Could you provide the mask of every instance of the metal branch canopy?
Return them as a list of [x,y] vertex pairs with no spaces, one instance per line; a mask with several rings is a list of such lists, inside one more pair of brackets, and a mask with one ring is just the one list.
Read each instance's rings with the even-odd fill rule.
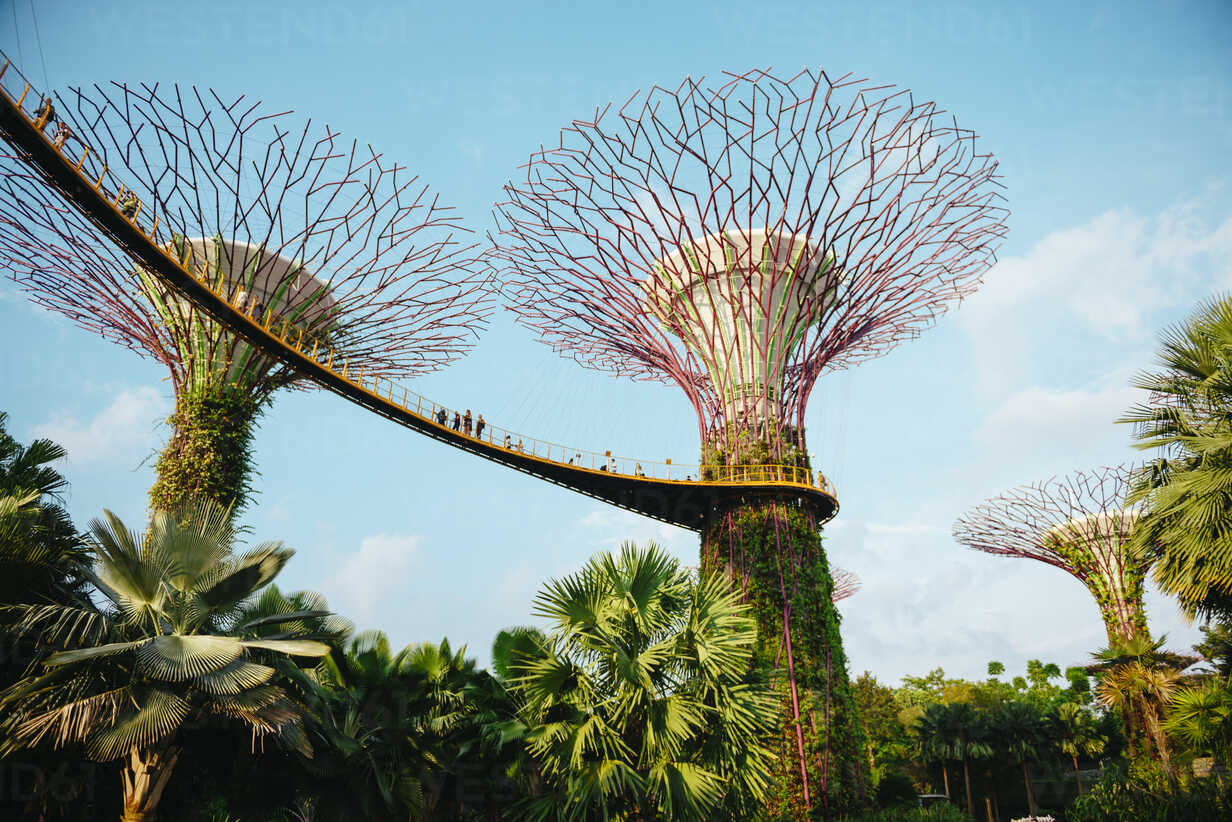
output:
[[710,88],[690,79],[674,90],[657,87],[562,130],[559,147],[533,154],[523,180],[506,187],[497,252],[514,310],[554,348],[588,366],[626,376],[675,383],[683,389],[697,412],[703,441],[728,428],[771,421],[801,429],[808,397],[820,374],[884,352],[932,322],[947,304],[974,289],[1006,230],[993,158],[976,150],[974,132],[959,128],[932,102],[917,102],[908,91],[808,70],[785,80],[757,70]]
[[1130,539],[1141,510],[1127,505],[1126,498],[1131,486],[1132,473],[1128,465],[1076,473],[1016,488],[976,506],[957,520],[952,531],[956,540],[970,548],[995,555],[1033,559],[1066,571],[1084,584],[1096,598],[1111,638],[1127,639],[1146,628],[1142,600],[1146,564],[1136,556]]
[[[421,307],[423,292],[397,288],[397,269],[406,260],[444,276],[465,269],[450,237],[428,249],[410,243],[383,262],[373,253],[311,252],[310,236],[271,220],[262,233],[232,233],[221,242],[199,223],[208,210],[197,202],[192,182],[161,172],[130,180],[128,170],[153,167],[141,155],[133,162],[134,141],[110,134],[99,146],[110,146],[117,164],[108,164],[104,148],[71,146],[45,130],[47,118],[35,115],[30,90],[6,60],[0,79],[0,133],[16,151],[17,166],[6,166],[0,230],[6,265],[29,278],[41,300],[81,324],[181,366],[163,330],[148,320],[148,292],[135,291],[134,281],[157,293],[171,312],[199,311],[298,380],[311,382],[406,427],[482,457],[632,511],[696,531],[717,499],[752,488],[774,488],[818,505],[828,519],[837,512],[837,502],[826,477],[796,466],[732,466],[703,478],[699,465],[625,457],[561,445],[491,425],[481,434],[469,435],[437,417],[446,408],[396,383],[393,378],[460,353],[469,324],[439,320],[422,332],[436,339],[436,360],[396,359],[364,345],[379,336],[382,321],[405,322],[413,311],[363,314],[356,333],[332,340],[327,319],[310,328],[237,286],[231,272],[263,266],[301,265],[327,289],[329,306],[312,312],[323,318],[337,315],[337,306],[363,302],[362,277],[322,278],[323,270],[366,265],[376,287],[391,286],[396,306]],[[383,199],[356,197],[356,206],[322,236],[328,250],[362,236],[384,248],[400,245],[408,225],[393,193]],[[233,188],[229,182],[213,188],[213,225],[243,225],[255,212],[270,214],[271,200],[245,180],[237,160]],[[413,225],[444,227],[452,222],[433,199],[425,201],[408,177],[394,191],[411,191],[412,209],[432,216]],[[374,175],[401,173],[352,146],[349,166],[360,185],[370,184]],[[122,100],[146,99],[152,117],[160,110],[155,89],[118,87]],[[469,280],[471,285],[444,287],[460,303],[481,304]],[[280,150],[260,166],[286,177],[287,155]],[[369,216],[394,203],[385,221],[354,219],[367,202]],[[237,101],[231,109],[240,120],[252,112]],[[331,156],[309,148],[304,163]],[[304,146],[299,135],[285,133],[286,145]],[[87,133],[88,116],[80,111],[75,122]],[[26,255],[42,263],[32,266],[13,258]],[[238,204],[243,191],[252,196],[246,207]]]

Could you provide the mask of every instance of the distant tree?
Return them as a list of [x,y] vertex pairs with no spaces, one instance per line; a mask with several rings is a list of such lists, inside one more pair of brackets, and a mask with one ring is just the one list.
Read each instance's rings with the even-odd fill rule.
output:
[[1079,768],[1079,757],[1095,757],[1104,751],[1108,740],[1100,731],[1093,715],[1081,705],[1070,702],[1058,705],[1053,716],[1056,728],[1060,736],[1059,745],[1060,750],[1071,757],[1074,769],[1078,793],[1082,795],[1083,789]]
[[891,769],[900,767],[909,761],[913,752],[913,740],[899,717],[900,710],[894,689],[879,683],[871,673],[866,671],[853,682],[853,692],[867,740],[870,772],[877,782]]
[[533,819],[743,819],[755,816],[768,789],[772,756],[767,744],[776,725],[776,704],[771,689],[748,678],[756,639],[756,624],[727,580],[719,574],[694,582],[686,569],[651,542],[645,549],[625,542],[618,555],[598,554],[579,573],[548,583],[535,599],[535,614],[550,621],[547,637],[512,663],[514,689],[524,705],[530,754],[540,763],[549,791],[528,801],[521,815]]
[[993,678],[998,677],[1004,674],[1006,670],[1004,664],[998,661],[991,661],[988,663],[987,670],[988,676]]
[[1026,701],[1012,701],[1004,704],[992,719],[992,731],[1002,751],[1021,768],[1030,814],[1035,817],[1038,809],[1035,802],[1029,771],[1029,763],[1044,759],[1049,749],[1049,737],[1043,714],[1034,703]]
[[275,734],[292,744],[305,745],[297,708],[281,687],[270,683],[277,671],[261,660],[268,656],[320,657],[329,647],[309,640],[240,638],[245,626],[235,620],[241,604],[270,582],[294,553],[279,543],[264,543],[243,554],[234,554],[228,511],[210,503],[176,515],[156,511],[145,538],[132,531],[110,512],[91,524],[87,546],[96,563],[91,583],[103,606],[30,605],[21,607],[21,629],[40,631],[47,642],[71,648],[49,656],[38,671],[10,686],[0,697],[4,750],[48,744],[57,747],[80,742],[99,761],[122,760],[124,822],[152,819],[178,759],[177,733],[185,722],[211,716],[240,721],[258,735]]
[[1213,624],[1204,625],[1200,629],[1203,635],[1203,640],[1194,646],[1194,650],[1202,655],[1215,674],[1227,682],[1232,682],[1232,621],[1221,620]]
[[[970,777],[970,763],[974,760],[988,759],[994,751],[988,740],[987,727],[973,706],[968,703],[931,704],[925,710],[916,727],[921,753],[926,760],[943,762],[953,761],[962,763],[968,812],[973,817],[975,813]],[[948,773],[946,779],[946,791],[949,795]]]
[[1133,541],[1140,555],[1155,557],[1154,578],[1163,590],[1176,596],[1190,615],[1232,616],[1232,298],[1222,296],[1202,305],[1188,320],[1163,332],[1156,370],[1141,374],[1134,386],[1150,392],[1150,401],[1136,406],[1120,421],[1134,424],[1139,449],[1163,451],[1138,472],[1131,502],[1145,503],[1145,510],[1134,530]]

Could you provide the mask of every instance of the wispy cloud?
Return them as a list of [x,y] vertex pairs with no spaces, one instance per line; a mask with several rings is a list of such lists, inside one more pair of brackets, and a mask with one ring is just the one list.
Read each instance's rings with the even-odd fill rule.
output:
[[421,538],[413,535],[377,534],[363,538],[357,550],[343,557],[335,572],[321,585],[334,609],[352,619],[361,627],[389,623],[392,615],[406,608],[405,590],[411,577],[422,569]]
[[68,460],[75,464],[101,462],[122,457],[134,463],[145,457],[156,442],[158,424],[170,411],[170,401],[153,387],[141,387],[123,391],[92,419],[84,420],[66,412],[55,413],[48,421],[31,427],[31,436],[50,439],[62,445],[68,453]]

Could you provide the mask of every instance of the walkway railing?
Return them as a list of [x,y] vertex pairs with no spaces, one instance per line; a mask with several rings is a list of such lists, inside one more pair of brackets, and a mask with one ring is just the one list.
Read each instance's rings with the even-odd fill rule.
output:
[[[169,262],[210,291],[247,322],[283,347],[317,363],[335,377],[363,392],[376,404],[394,406],[427,424],[490,446],[581,471],[615,474],[629,478],[686,484],[788,485],[815,488],[835,497],[834,489],[824,475],[799,466],[783,465],[744,465],[706,466],[619,456],[612,453],[573,448],[486,423],[481,432],[453,425],[453,415],[461,410],[443,406],[382,375],[350,367],[348,357],[267,308],[261,313],[240,287],[231,292],[225,276],[211,276],[208,257],[201,266],[181,261],[171,240],[159,240],[160,215],[143,214],[143,202],[85,145],[79,157],[67,151],[67,139],[48,137],[49,113],[28,114],[25,107],[33,87],[27,80],[16,98],[5,84],[5,76],[20,75],[6,58],[0,72],[0,91],[80,179],[82,183],[100,194],[115,212],[142,234]],[[33,98],[42,103],[42,95],[36,92]]]

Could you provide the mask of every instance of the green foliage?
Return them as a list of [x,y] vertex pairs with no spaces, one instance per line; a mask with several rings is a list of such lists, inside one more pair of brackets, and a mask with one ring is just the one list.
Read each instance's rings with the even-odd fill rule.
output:
[[899,808],[895,807],[866,812],[844,818],[848,822],[970,822],[971,818],[953,804],[941,803],[925,809],[915,808]]
[[833,584],[813,510],[778,500],[758,501],[743,499],[713,513],[711,525],[703,532],[702,572],[727,574],[740,582],[762,638],[754,662],[765,673],[778,693],[780,705],[775,784],[769,805],[771,815],[803,819],[815,809],[829,815],[851,813],[867,805],[869,785],[867,751],[848,672],[840,631],[841,621],[832,599]]
[[1204,637],[1202,641],[1194,646],[1194,650],[1203,656],[1215,674],[1226,680],[1232,680],[1232,622],[1222,620],[1212,625],[1204,625],[1200,629]]
[[1067,822],[1179,822],[1232,819],[1232,780],[1211,778],[1201,779],[1186,778],[1175,784],[1159,766],[1147,764],[1128,768],[1109,768],[1091,789],[1071,805],[1065,815]]
[[853,684],[853,695],[866,739],[872,779],[880,798],[882,780],[908,766],[914,759],[915,741],[899,717],[900,709],[894,689],[878,682],[867,670]]
[[1216,755],[1226,760],[1232,741],[1232,692],[1225,681],[1214,679],[1178,690],[1172,697],[1163,726],[1169,738],[1185,746],[1188,752],[1196,756]]
[[37,439],[24,447],[6,431],[7,413],[0,411],[0,604],[73,601],[82,595],[82,576],[88,564],[87,554],[62,504],[67,481],[52,465],[67,455],[64,449],[49,440]]
[[155,464],[156,480],[150,491],[151,510],[180,511],[196,499],[209,499],[229,509],[233,517],[243,509],[251,496],[251,445],[256,421],[262,406],[260,401],[241,391],[219,388],[202,393],[177,397],[176,409],[167,420],[173,434]]
[[1099,682],[1095,692],[1102,703],[1119,710],[1125,722],[1131,757],[1154,756],[1168,769],[1170,756],[1166,735],[1162,726],[1163,711],[1176,689],[1180,673],[1176,665],[1177,657],[1162,650],[1166,636],[1153,641],[1147,635],[1139,635],[1126,640],[1116,642],[1092,655],[1097,662]]
[[768,784],[771,754],[764,742],[773,726],[774,704],[769,692],[747,676],[757,638],[756,627],[725,578],[707,575],[694,584],[685,568],[652,543],[643,549],[626,542],[618,555],[598,554],[577,574],[549,582],[536,598],[535,614],[550,621],[549,635],[516,654],[509,667],[517,674],[512,687],[522,701],[530,753],[540,764],[549,791],[527,802],[521,816],[531,819],[703,819],[756,817]]
[[1165,332],[1157,359],[1158,370],[1141,375],[1134,385],[1152,393],[1151,401],[1134,407],[1121,421],[1134,424],[1139,449],[1164,451],[1139,472],[1130,502],[1145,502],[1145,512],[1134,529],[1133,542],[1139,554],[1155,558],[1154,577],[1163,590],[1176,596],[1189,614],[1232,615],[1232,298],[1224,296],[1208,302],[1185,322]]
[[266,662],[278,657],[321,657],[328,647],[306,639],[243,639],[236,618],[243,602],[271,581],[293,553],[278,543],[265,543],[241,555],[233,554],[228,512],[208,502],[176,516],[156,511],[145,539],[130,530],[110,512],[90,525],[88,547],[96,562],[91,581],[103,605],[32,605],[19,608],[19,629],[38,631],[46,642],[67,648],[46,658],[40,668],[0,694],[4,749],[80,744],[98,760],[125,759],[125,812],[152,813],[179,756],[175,738],[183,725],[210,717],[240,721],[256,735],[272,734],[305,747],[297,708],[282,688],[271,682],[276,670]]
[[875,795],[876,803],[879,808],[908,805],[916,802],[917,792],[912,779],[906,774],[900,771],[887,771],[878,779]]

